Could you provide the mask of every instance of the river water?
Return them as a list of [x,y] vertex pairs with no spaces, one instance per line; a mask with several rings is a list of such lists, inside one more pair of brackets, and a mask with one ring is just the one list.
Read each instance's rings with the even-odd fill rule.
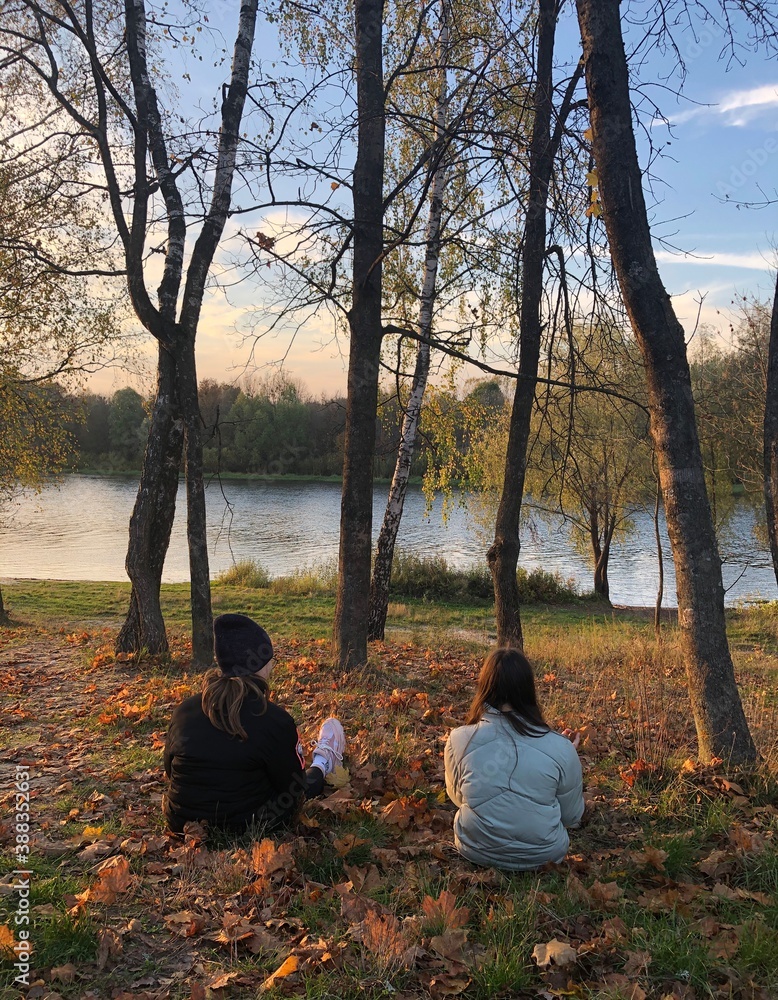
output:
[[[0,526],[0,573],[1,577],[72,580],[126,580],[124,566],[128,524],[137,489],[136,478],[70,475],[58,486],[49,486],[38,496],[23,497]],[[330,563],[337,559],[340,507],[340,483],[257,481],[210,483],[207,490],[210,566],[213,577],[239,559],[257,559],[273,577],[296,569]],[[398,547],[422,555],[442,554],[454,568],[483,562],[487,544],[473,517],[455,502],[444,522],[439,501],[428,514],[423,493],[412,486],[406,502]],[[744,502],[736,510],[721,540],[728,605],[751,599],[776,599],[778,595],[768,551],[754,540],[754,514]],[[615,546],[610,565],[611,600],[617,604],[652,605],[656,597],[657,563],[652,516],[648,513],[635,518],[635,531]],[[529,569],[539,567],[572,579],[581,590],[591,590],[592,571],[586,557],[575,550],[565,524],[530,519],[522,531],[522,565]],[[163,579],[170,583],[189,579],[184,520],[183,486]],[[674,578],[668,539],[663,528],[665,561],[665,605],[675,606]],[[382,519],[387,487],[375,490],[374,531]]]

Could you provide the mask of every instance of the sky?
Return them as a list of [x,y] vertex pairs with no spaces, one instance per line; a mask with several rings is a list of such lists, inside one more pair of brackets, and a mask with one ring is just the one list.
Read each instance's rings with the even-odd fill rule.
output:
[[[723,38],[718,30],[698,25],[695,32],[679,30],[679,48],[688,69],[680,98],[674,92],[678,83],[675,58],[654,52],[646,56],[639,72],[645,91],[661,108],[661,115],[648,120],[652,143],[662,151],[653,164],[651,186],[647,193],[656,251],[662,277],[689,337],[698,319],[719,330],[725,341],[731,323],[737,323],[737,299],[744,296],[773,300],[775,248],[778,244],[778,203],[757,210],[746,206],[778,195],[778,63],[763,54],[740,53],[743,61],[721,58]],[[345,392],[348,343],[334,337],[331,318],[325,314],[306,323],[292,338],[288,329],[256,341],[245,336],[249,314],[261,329],[272,313],[263,318],[263,289],[248,282],[225,293],[216,289],[205,301],[198,336],[198,376],[234,383],[251,370],[261,374],[282,364],[287,373],[303,381],[314,395]],[[182,100],[205,100],[220,87],[221,76],[202,63],[190,81],[180,81]],[[127,373],[119,369],[108,369],[93,376],[89,388],[106,394],[128,383]],[[141,389],[152,389],[154,348],[146,339],[139,341],[141,355],[149,360],[142,375],[129,381]],[[577,29],[569,3],[567,17],[560,25],[560,50],[569,54],[576,50]],[[267,62],[278,57],[278,42],[269,26],[259,25],[259,57]],[[214,3],[214,14],[224,13],[223,32],[230,39],[233,4]],[[639,34],[635,29],[627,32],[628,50]],[[641,139],[642,162],[648,159],[648,145]],[[216,264],[227,265],[223,254]],[[650,6],[634,2],[633,9]]]
[[[667,124],[657,119],[651,131],[658,145],[667,144],[653,171],[661,179],[652,189],[657,201],[653,209],[652,229],[661,273],[688,334],[694,323],[700,296],[705,296],[700,319],[725,331],[738,312],[732,308],[735,297],[754,296],[772,302],[775,286],[773,269],[778,242],[778,64],[762,55],[749,55],[746,65],[720,58],[721,36],[709,29],[702,29],[697,42],[688,37],[683,51],[688,64],[682,99],[668,94],[659,98]],[[777,203],[758,209],[750,206],[771,198]]]

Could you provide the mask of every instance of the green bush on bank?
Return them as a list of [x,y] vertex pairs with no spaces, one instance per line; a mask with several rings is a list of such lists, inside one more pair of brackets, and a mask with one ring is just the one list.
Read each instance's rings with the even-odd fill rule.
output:
[[309,594],[329,595],[334,596],[337,583],[337,564],[324,563],[311,567],[300,568],[287,575],[272,578],[269,573],[257,560],[247,559],[235,563],[216,577],[218,583],[250,589],[268,589],[274,594],[296,596],[302,596]]
[[[394,598],[414,598],[429,601],[435,600],[468,602],[473,600],[491,602],[493,598],[493,584],[488,568],[476,566],[456,570],[441,556],[422,556],[399,552],[394,557],[390,594]],[[255,560],[241,560],[217,577],[218,582],[250,589],[270,589],[273,593],[296,595],[311,593],[335,595],[337,583],[337,569],[329,564],[299,570],[292,574],[274,578]],[[517,574],[520,600],[523,604],[539,603],[552,604],[573,601],[581,597],[572,580],[565,580],[558,574],[536,569],[528,571],[520,567]]]
[[251,589],[264,589],[270,587],[271,579],[266,569],[256,560],[248,559],[236,562],[230,567],[218,575],[216,579],[220,583]]
[[[441,556],[422,557],[408,553],[397,553],[394,560],[390,592],[393,597],[413,597],[425,600],[476,600],[492,601],[494,592],[491,575],[487,567],[474,566],[463,569],[455,569]],[[561,603],[577,599],[579,595],[572,580],[564,580],[561,576],[538,569],[528,571],[520,567],[517,576],[521,603]]]

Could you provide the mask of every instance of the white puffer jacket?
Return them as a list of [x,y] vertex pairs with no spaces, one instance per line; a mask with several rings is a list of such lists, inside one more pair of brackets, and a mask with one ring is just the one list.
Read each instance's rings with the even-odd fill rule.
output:
[[536,738],[518,735],[499,711],[488,707],[479,723],[454,729],[450,734],[445,749],[446,786],[449,797],[459,807],[454,822],[455,845],[462,855],[473,863],[509,870],[533,869],[549,861],[558,862],[565,857],[570,843],[566,828],[580,823],[584,809],[581,765],[576,750],[566,737],[550,731]]

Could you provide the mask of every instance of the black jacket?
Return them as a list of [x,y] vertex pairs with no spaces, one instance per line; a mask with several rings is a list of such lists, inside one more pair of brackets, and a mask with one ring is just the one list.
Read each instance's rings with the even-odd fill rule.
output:
[[245,740],[231,736],[213,725],[203,711],[201,697],[197,695],[187,699],[175,709],[166,738],[164,764],[170,783],[164,803],[164,812],[171,829],[180,832],[186,822],[206,820],[209,824],[237,832],[254,820],[269,829],[289,821],[298,811],[305,787],[304,762],[295,722],[286,711],[268,700],[266,712],[260,715],[260,701],[254,697],[248,698],[241,708],[241,722],[249,737]]

